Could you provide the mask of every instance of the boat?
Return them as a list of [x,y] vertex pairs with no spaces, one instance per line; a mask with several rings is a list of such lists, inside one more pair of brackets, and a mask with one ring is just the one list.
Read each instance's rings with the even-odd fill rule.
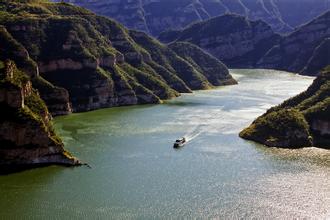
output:
[[187,140],[183,137],[180,139],[176,140],[173,147],[175,148],[179,148],[185,145],[186,141]]

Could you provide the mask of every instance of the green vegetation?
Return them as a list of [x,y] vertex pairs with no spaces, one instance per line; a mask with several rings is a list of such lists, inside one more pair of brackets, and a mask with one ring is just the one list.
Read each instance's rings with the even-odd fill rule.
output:
[[173,97],[178,96],[178,93],[172,89],[160,78],[158,78],[151,68],[149,70],[145,67],[139,67],[144,71],[142,71],[127,64],[125,64],[120,67],[126,72],[126,73],[132,77],[140,84],[147,88],[151,91],[156,95],[162,99],[165,99]]
[[227,68],[222,62],[218,60],[210,54],[206,53],[200,48],[194,45],[187,42],[176,42],[169,45],[170,48],[181,57],[191,64],[197,71],[203,74],[212,85],[217,86],[228,84],[235,84],[236,82],[229,74],[229,72]]
[[256,141],[270,146],[294,148],[299,147],[307,147],[312,145],[317,147],[330,148],[330,131],[328,125],[330,122],[330,71],[329,66],[314,80],[312,85],[304,92],[286,101],[280,105],[269,109],[266,113],[255,120],[252,125],[242,131],[239,135],[243,138]]
[[[160,43],[154,39],[148,36],[144,33],[136,31],[130,31],[130,35],[139,45],[147,50],[150,55],[152,60],[163,67],[169,72],[176,73],[177,76],[182,79],[185,84],[192,89],[206,89],[210,88],[214,85],[219,85],[219,83],[212,80],[208,74],[212,71],[212,75],[222,75],[222,82],[227,81],[225,80],[231,78],[228,72],[226,67],[219,61],[203,51],[197,47],[190,44],[183,43],[180,46],[184,48],[187,52],[186,54],[176,51],[174,47],[164,45]],[[205,61],[204,63],[200,60],[207,60],[210,58],[213,65],[221,66],[224,68],[214,69],[209,69],[208,71],[204,71],[210,67]],[[178,81],[174,77],[170,77],[166,77],[168,84],[170,80],[171,81]],[[151,62],[149,60],[148,64],[152,66]],[[234,80],[231,84],[235,83]],[[177,82],[181,84],[183,82]],[[198,65],[194,64],[198,63]]]
[[47,107],[43,100],[41,99],[36,91],[33,91],[31,95],[27,96],[25,99],[25,103],[28,108],[33,112],[38,115],[43,115],[47,114]]
[[312,145],[309,130],[309,126],[302,113],[295,109],[285,109],[267,114],[263,117],[259,118],[248,128],[247,128],[240,133],[241,137],[253,140],[259,142],[264,143],[269,146],[286,147],[295,148],[304,147],[308,147]]

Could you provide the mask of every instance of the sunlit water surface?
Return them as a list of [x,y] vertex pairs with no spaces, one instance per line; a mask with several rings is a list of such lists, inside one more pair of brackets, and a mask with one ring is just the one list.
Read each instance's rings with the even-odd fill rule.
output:
[[[310,218],[323,219],[330,218],[330,151],[313,148],[297,150],[272,149],[240,139],[237,132],[248,125],[268,108],[306,89],[313,79],[283,72],[259,70],[232,70],[234,77],[239,81],[239,85],[224,87],[208,91],[200,91],[182,96],[165,104],[115,108],[55,118],[56,129],[65,142],[67,149],[82,160],[89,163],[91,167],[66,168],[55,166],[31,170],[0,177],[0,219],[111,219],[130,218],[149,219],[180,218],[219,218],[234,219],[241,218],[274,219]],[[179,150],[172,149],[172,144],[175,139],[185,135],[189,140],[187,145]]]

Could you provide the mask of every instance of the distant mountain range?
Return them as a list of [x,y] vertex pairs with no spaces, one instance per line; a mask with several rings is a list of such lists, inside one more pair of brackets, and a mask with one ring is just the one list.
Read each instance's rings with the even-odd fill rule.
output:
[[328,11],[302,26],[301,26],[291,33],[283,36],[275,33],[268,24],[262,21],[252,21],[242,16],[230,14],[217,17],[191,25],[184,29],[176,31],[171,31],[163,32],[158,38],[165,43],[185,41],[195,44],[209,52],[222,61],[231,68],[264,68],[284,70],[309,75],[316,75],[325,67],[330,64],[330,52],[329,48],[330,40],[330,11]]
[[144,31],[157,37],[163,31],[170,29],[180,29],[194,22],[202,21],[217,16],[230,13],[234,13],[242,15],[254,20],[261,19],[270,24],[275,32],[286,33],[305,23],[324,12],[330,8],[330,0],[96,0],[64,0],[89,9],[98,14],[113,18],[122,23],[129,28]]

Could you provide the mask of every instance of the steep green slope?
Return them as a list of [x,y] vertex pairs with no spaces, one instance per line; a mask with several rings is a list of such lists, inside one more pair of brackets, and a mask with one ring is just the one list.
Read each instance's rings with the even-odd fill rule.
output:
[[330,66],[328,66],[314,81],[312,85],[303,93],[286,101],[282,104],[272,108],[263,115],[258,118],[247,128],[240,133],[240,137],[262,143],[268,146],[277,147],[295,148],[315,146],[317,147],[330,148]]
[[156,62],[162,66],[170,72],[177,72],[179,77],[183,80],[184,84],[192,89],[204,89],[216,86],[230,84],[235,84],[236,82],[230,75],[226,66],[212,56],[206,53],[196,46],[186,43],[179,43],[167,46],[160,44],[159,42],[142,32],[134,31],[130,31],[130,35],[137,43],[148,51],[152,59],[145,63],[152,65],[152,61]]
[[29,76],[17,69],[15,63],[9,60],[0,60],[0,106],[1,110],[0,123],[0,173],[4,166],[16,166],[27,165],[50,164],[78,165],[80,162],[74,158],[67,152],[63,149],[63,144],[59,137],[55,134],[50,120],[51,118],[46,106],[39,96],[38,92],[32,88]]
[[[170,48],[181,57],[188,61],[195,69],[204,74],[208,81],[217,86],[224,85],[229,85],[235,83],[235,80],[231,77],[229,77],[229,73],[226,66],[221,62],[219,62],[216,58],[209,54],[204,54],[205,52],[200,48],[192,44],[185,42],[176,42],[169,45]],[[222,72],[227,72],[228,74],[224,76]]]
[[[137,32],[129,31],[115,21],[96,15],[87,10],[65,3],[51,3],[44,1],[31,0],[18,2],[6,1],[0,3],[0,22],[2,35],[12,38],[18,42],[20,53],[24,53],[33,64],[38,66],[37,71],[32,78],[34,86],[39,89],[40,95],[45,101],[53,115],[67,114],[73,111],[86,111],[106,107],[147,103],[160,103],[162,99],[168,99],[179,95],[179,92],[189,92],[193,89],[206,89],[216,85],[225,85],[229,82],[234,83],[226,68],[218,69],[215,74],[219,81],[214,84],[204,76],[204,69],[191,65],[191,58],[195,62],[196,57],[190,57],[189,61],[177,54],[167,46],[148,36]],[[210,56],[199,50],[199,55],[206,58]],[[13,58],[16,63],[20,66],[20,61]]]

